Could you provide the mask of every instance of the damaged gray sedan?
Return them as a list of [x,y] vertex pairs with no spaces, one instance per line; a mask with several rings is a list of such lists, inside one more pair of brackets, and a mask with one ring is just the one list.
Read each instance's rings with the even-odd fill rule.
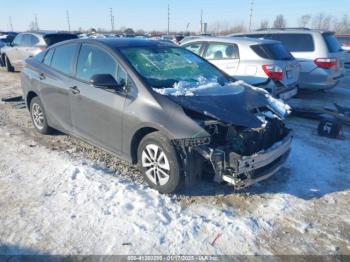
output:
[[284,126],[283,120],[290,112],[290,108],[281,101],[272,97],[265,91],[235,80],[192,52],[168,43],[149,40],[131,39],[83,39],[63,42],[53,46],[40,55],[27,60],[22,75],[22,86],[26,100],[35,128],[43,134],[49,134],[54,129],[70,134],[139,166],[146,180],[151,187],[162,193],[172,193],[185,184],[193,184],[202,174],[203,169],[212,170],[214,181],[219,182],[227,182],[238,188],[246,187],[255,182],[268,178],[279,170],[288,156],[292,139],[290,130]]

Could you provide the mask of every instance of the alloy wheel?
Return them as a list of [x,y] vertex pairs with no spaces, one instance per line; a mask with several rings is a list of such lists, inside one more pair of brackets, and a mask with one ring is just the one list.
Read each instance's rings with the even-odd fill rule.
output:
[[154,144],[148,144],[142,152],[142,167],[146,170],[145,173],[147,177],[150,181],[156,185],[164,186],[169,180],[170,176],[170,165],[167,156],[159,146]]

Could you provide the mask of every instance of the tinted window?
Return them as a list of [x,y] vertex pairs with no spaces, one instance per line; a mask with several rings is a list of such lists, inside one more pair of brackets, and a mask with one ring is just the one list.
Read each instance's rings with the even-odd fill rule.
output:
[[293,52],[310,52],[314,51],[314,42],[312,36],[309,34],[296,34],[292,33],[294,34],[256,34],[242,35],[240,36],[245,36],[253,38],[259,38],[276,40],[282,42],[285,47],[286,47],[288,51]]
[[251,46],[251,47],[256,54],[261,57],[266,59],[277,60],[291,60],[294,58],[293,57],[286,49],[282,44],[261,44],[259,45],[255,45]]
[[50,49],[46,54],[44,59],[43,62],[44,64],[49,65],[51,64],[52,59],[54,52],[55,49]]
[[194,43],[190,44],[184,47],[187,49],[199,55],[200,53],[200,52],[202,45],[201,43]]
[[44,36],[44,39],[47,45],[50,46],[59,42],[61,42],[67,40],[79,38],[75,35],[71,34],[49,34]]
[[72,65],[76,51],[77,45],[75,44],[70,44],[61,46],[55,48],[55,51],[52,59],[51,66],[55,69],[63,73],[67,74],[71,74],[71,71]]
[[80,52],[77,65],[77,72],[76,76],[77,78],[85,81],[89,81],[93,75],[100,74],[109,74],[113,76],[118,81],[117,73],[118,67],[117,69],[117,64],[113,57],[105,51],[100,48],[90,45],[83,45]]
[[31,35],[27,34],[24,34],[22,37],[22,45],[25,46],[31,46]]
[[341,47],[337,39],[334,34],[330,33],[324,33],[323,36],[324,40],[325,39],[327,47],[328,47],[328,51],[332,53],[333,52],[337,52],[341,51]]
[[39,43],[39,39],[35,36],[33,35],[29,35],[29,41],[31,46],[33,46]]
[[310,52],[314,51],[314,42],[312,36],[309,34],[272,34],[270,35],[266,35],[265,38],[273,39],[274,40],[281,41],[287,49],[291,52]]
[[238,51],[238,47],[235,45],[231,44],[213,43],[214,44],[209,44],[204,54],[204,58],[211,60],[231,59],[237,59],[239,58]]

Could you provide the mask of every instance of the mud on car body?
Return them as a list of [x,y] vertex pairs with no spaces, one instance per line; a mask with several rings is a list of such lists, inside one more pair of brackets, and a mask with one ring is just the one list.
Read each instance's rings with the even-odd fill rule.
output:
[[290,108],[281,101],[274,98],[265,91],[235,80],[202,58],[185,49],[163,41],[135,39],[80,39],[68,41],[54,45],[38,56],[27,60],[21,75],[23,90],[35,129],[44,134],[48,134],[53,128],[77,137],[134,164],[138,164],[146,180],[151,187],[163,193],[175,192],[184,182],[192,185],[201,174],[201,168],[205,165],[209,165],[213,171],[216,182],[226,181],[237,187],[243,187],[274,174],[281,166],[289,153],[291,140],[290,131],[284,126],[283,119],[288,115]]

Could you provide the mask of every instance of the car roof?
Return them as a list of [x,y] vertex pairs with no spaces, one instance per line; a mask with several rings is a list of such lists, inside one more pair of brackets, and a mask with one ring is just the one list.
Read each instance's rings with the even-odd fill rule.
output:
[[56,35],[57,33],[57,35],[61,34],[68,35],[66,34],[71,35],[75,35],[74,33],[58,31],[30,31],[26,32],[21,32],[21,34],[32,34],[44,36],[47,35],[54,35],[52,34]]
[[[161,40],[146,39],[138,38],[122,38],[113,37],[109,38],[99,38],[89,39],[91,38],[85,39],[76,39],[65,41],[64,42],[65,43],[71,42],[88,43],[99,43],[109,47],[113,49],[117,48],[128,47],[178,47],[174,43]],[[63,42],[56,44],[58,45]]]
[[238,44],[253,45],[258,44],[277,43],[278,43],[278,41],[265,39],[261,39],[245,37],[244,38],[240,37],[233,37],[235,36],[229,37],[216,37],[206,36],[204,37],[200,37],[189,40],[184,43],[184,44],[188,44],[188,43],[200,41],[211,42],[233,43]]
[[230,36],[240,35],[245,34],[243,35],[255,34],[274,33],[282,33],[280,34],[287,33],[329,33],[334,33],[328,30],[311,29],[305,28],[271,28],[269,29],[260,29],[255,31],[232,34]]

